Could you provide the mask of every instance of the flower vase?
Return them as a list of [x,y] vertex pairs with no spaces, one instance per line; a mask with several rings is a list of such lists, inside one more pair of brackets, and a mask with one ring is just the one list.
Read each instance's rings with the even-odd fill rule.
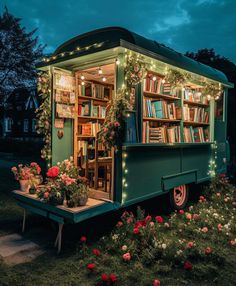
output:
[[24,192],[28,193],[31,185],[29,180],[19,180],[20,186],[21,191]]
[[85,206],[88,200],[88,196],[79,196],[78,199],[78,206]]

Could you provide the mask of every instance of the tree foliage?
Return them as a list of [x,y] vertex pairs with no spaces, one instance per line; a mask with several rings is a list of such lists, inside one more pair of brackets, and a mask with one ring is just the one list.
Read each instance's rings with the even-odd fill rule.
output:
[[36,74],[35,65],[37,61],[41,58],[43,49],[42,45],[38,45],[38,39],[35,35],[36,29],[30,32],[27,32],[25,27],[22,27],[21,23],[21,19],[17,18],[8,12],[6,6],[2,15],[0,15],[0,94],[6,95],[11,91],[18,87],[26,87],[31,86],[35,82]]

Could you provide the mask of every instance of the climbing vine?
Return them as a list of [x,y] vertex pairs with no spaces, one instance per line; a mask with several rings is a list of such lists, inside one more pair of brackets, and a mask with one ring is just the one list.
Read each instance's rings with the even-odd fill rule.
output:
[[41,103],[40,107],[36,110],[36,114],[37,122],[36,127],[37,133],[43,135],[44,145],[43,149],[41,151],[41,157],[47,161],[49,162],[51,158],[51,128],[52,124],[51,115],[51,111],[50,90],[50,80],[49,73],[47,72],[40,72],[38,76],[38,93],[41,98]]

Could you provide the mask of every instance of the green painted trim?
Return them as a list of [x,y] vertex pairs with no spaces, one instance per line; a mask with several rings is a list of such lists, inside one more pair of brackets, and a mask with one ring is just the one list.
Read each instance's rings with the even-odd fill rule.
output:
[[121,207],[126,207],[136,203],[141,202],[145,200],[152,199],[150,198],[158,197],[158,196],[163,194],[166,192],[159,191],[158,192],[154,192],[140,197],[133,199],[129,200],[121,205]]
[[30,205],[22,203],[23,202],[18,201],[17,204],[21,207],[27,210],[29,210],[29,211],[45,217],[47,217],[48,213],[48,212],[38,208],[36,208]]
[[61,217],[51,213],[49,213],[48,218],[52,220],[61,224],[64,224],[64,219]]
[[213,178],[210,177],[204,177],[206,178],[202,178],[197,181],[197,184],[204,182],[209,181]]
[[206,146],[210,147],[209,146],[215,143],[213,142],[205,142],[201,143],[139,143],[133,144],[135,143],[124,144],[123,146],[123,150],[126,150],[139,148],[146,149],[150,149],[155,148],[153,149],[160,148],[168,148],[172,149],[179,148],[196,148]]

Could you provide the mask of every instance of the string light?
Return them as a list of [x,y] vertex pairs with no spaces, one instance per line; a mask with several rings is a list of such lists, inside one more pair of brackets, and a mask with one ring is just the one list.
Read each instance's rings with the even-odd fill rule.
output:
[[116,61],[116,65],[119,65],[120,63],[119,59],[116,59],[115,63]]
[[103,83],[104,82],[107,80],[104,76],[102,79]]
[[102,74],[103,72],[101,68],[98,69],[98,74]]

